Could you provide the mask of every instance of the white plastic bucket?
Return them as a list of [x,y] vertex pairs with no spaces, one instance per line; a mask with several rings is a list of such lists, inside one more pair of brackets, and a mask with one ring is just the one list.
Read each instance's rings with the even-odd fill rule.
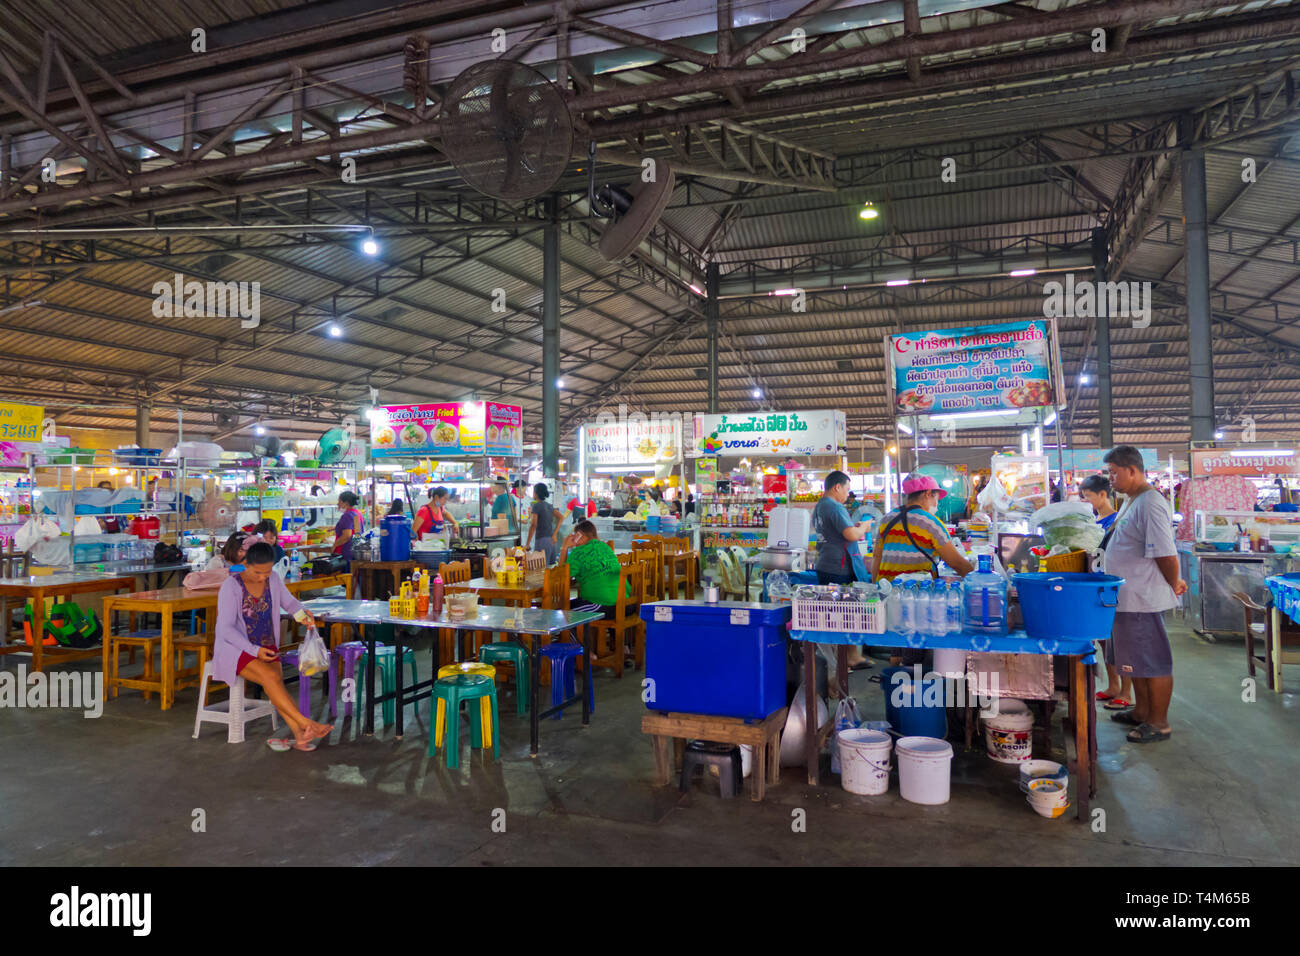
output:
[[966,668],[966,651],[961,649],[938,648],[934,650],[934,660],[933,671],[947,678],[961,678],[965,676]]
[[1033,716],[1028,707],[1023,701],[1012,699],[1001,699],[999,703],[999,714],[985,719],[986,749],[989,757],[996,762],[1007,764],[1018,764],[1031,759]]
[[839,750],[842,786],[848,792],[861,795],[880,795],[889,791],[890,755],[893,744],[891,736],[881,731],[861,728],[843,730],[837,733],[836,740]]
[[898,763],[901,796],[910,802],[927,805],[936,805],[948,802],[950,794],[950,776],[953,751],[951,744],[937,738],[919,737],[904,737],[897,742],[895,750]]

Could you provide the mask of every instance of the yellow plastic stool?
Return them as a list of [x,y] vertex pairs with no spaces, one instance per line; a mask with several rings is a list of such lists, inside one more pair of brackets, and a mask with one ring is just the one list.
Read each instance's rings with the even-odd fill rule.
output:
[[[471,747],[485,751],[491,745],[494,759],[499,759],[499,735],[495,728],[497,717],[497,699],[494,678],[484,674],[457,673],[451,676],[438,678],[434,686],[434,696],[436,700],[435,718],[430,729],[428,756],[434,756],[438,747],[445,747],[447,768],[456,768],[459,764],[459,712],[461,702],[470,703],[469,712],[471,723]],[[480,702],[476,711],[471,703],[476,697]]]
[[482,663],[475,661],[457,662],[440,667],[437,673],[437,679],[462,675],[481,675],[495,678],[495,669],[492,664]]

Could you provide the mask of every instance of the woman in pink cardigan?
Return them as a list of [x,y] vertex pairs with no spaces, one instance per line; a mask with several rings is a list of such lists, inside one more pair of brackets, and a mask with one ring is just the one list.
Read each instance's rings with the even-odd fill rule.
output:
[[288,591],[279,576],[273,573],[274,552],[267,543],[259,541],[248,547],[242,571],[231,574],[218,591],[215,643],[212,667],[215,678],[231,685],[239,676],[263,687],[268,697],[294,734],[292,740],[271,738],[267,744],[277,750],[295,749],[309,751],[316,749],[316,741],[329,735],[333,727],[313,721],[299,712],[283,683],[279,650],[280,619],[282,612],[290,612],[300,623],[314,624],[310,614]]

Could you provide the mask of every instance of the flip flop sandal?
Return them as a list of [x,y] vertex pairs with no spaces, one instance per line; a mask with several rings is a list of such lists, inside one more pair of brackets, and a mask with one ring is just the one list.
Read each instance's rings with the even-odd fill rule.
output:
[[308,752],[313,751],[317,749],[317,742],[314,740],[303,742],[296,742],[292,745],[292,749]]
[[1111,721],[1136,727],[1140,726],[1144,723],[1135,717],[1131,712],[1127,711],[1111,714]]
[[275,752],[285,752],[292,748],[295,739],[291,737],[289,738],[269,738],[266,742],[268,747]]
[[869,660],[865,660],[849,667],[849,671],[858,671],[870,669],[873,667],[873,663]]
[[1139,743],[1158,742],[1167,740],[1172,736],[1172,731],[1160,731],[1148,723],[1143,723],[1128,734],[1126,739],[1130,742]]
[[1121,710],[1125,710],[1132,707],[1133,703],[1123,698],[1115,697],[1104,705],[1106,710],[1116,711]]
[[1116,696],[1104,691],[1097,691],[1094,698],[1098,701],[1107,701],[1112,699]]

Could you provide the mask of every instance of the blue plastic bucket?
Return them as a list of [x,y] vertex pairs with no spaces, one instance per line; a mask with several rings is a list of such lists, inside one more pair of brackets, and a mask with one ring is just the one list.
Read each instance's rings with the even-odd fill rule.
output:
[[1017,574],[1012,577],[1018,593],[1025,629],[1029,637],[1038,640],[1097,640],[1110,638],[1120,588],[1125,579],[1114,575],[1092,573],[1038,572]]
[[660,516],[656,515],[651,515],[646,517],[645,525],[647,533],[658,533],[660,530]]
[[[896,666],[883,669],[881,673],[881,685],[885,695],[886,720],[903,736],[922,736],[942,739],[946,736],[947,724],[945,705],[945,683],[942,677],[913,681],[914,671],[911,666]],[[928,707],[925,703],[927,697],[936,704]],[[896,674],[902,674],[902,684],[897,683]]]

